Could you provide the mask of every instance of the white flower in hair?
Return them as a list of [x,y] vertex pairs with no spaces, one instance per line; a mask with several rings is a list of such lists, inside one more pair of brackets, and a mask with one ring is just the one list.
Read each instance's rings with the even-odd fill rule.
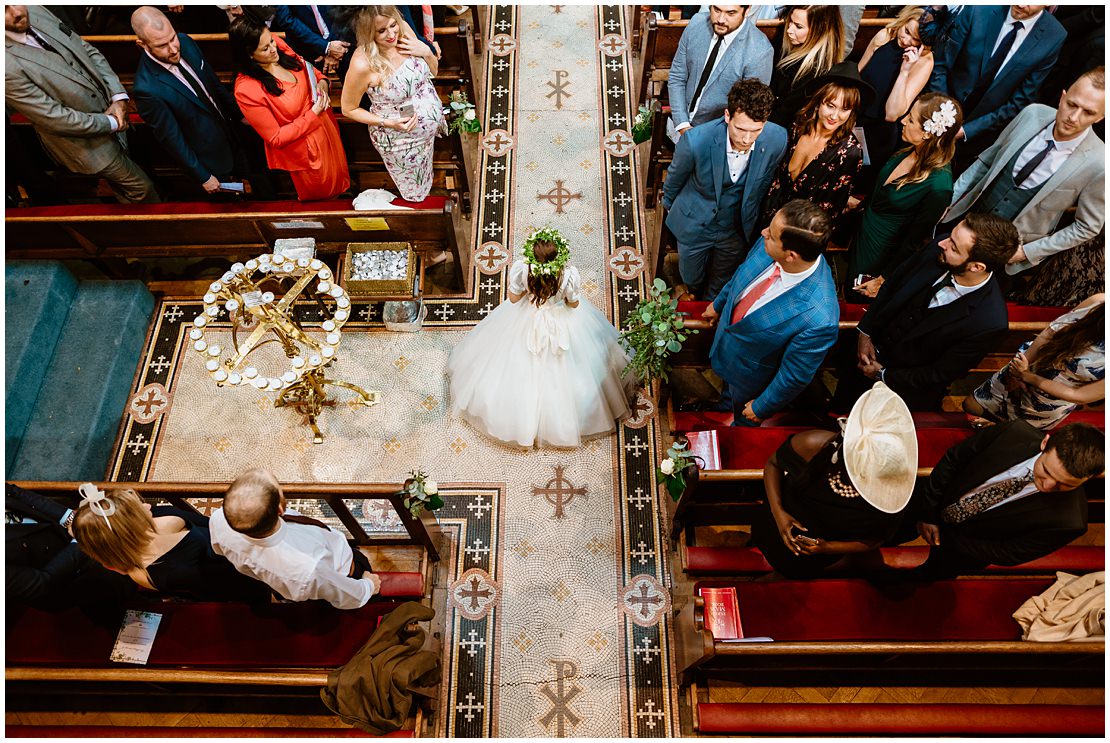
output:
[[956,121],[956,109],[952,101],[946,100],[940,106],[938,110],[934,111],[930,118],[923,123],[922,127],[925,131],[938,137],[944,134]]

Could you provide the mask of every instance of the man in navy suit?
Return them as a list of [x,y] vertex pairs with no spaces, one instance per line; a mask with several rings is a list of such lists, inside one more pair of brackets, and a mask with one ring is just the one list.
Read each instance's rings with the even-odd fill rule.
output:
[[667,84],[671,115],[668,124],[668,136],[675,142],[693,127],[714,120],[725,106],[730,89],[738,79],[755,78],[770,84],[773,62],[773,49],[766,37],[747,16],[750,5],[710,5],[708,11],[696,14],[684,29],[670,67]]
[[1041,5],[983,6],[966,6],[960,13],[947,44],[937,54],[928,89],[950,95],[962,104],[965,122],[959,135],[965,141],[959,151],[956,173],[973,160],[976,155],[992,143],[994,138],[1024,107],[1035,101],[1041,84],[1054,66],[1066,36],[1063,26]]
[[832,272],[822,256],[831,236],[832,226],[827,213],[807,200],[792,200],[779,210],[727,285],[702,315],[717,326],[710,354],[713,369],[726,383],[721,403],[734,409],[734,425],[754,426],[785,407],[807,387],[838,336],[839,310]]
[[832,405],[834,411],[847,411],[876,380],[882,380],[915,411],[938,411],[950,383],[967,374],[1004,336],[1008,328],[1007,309],[998,276],[1021,243],[1015,225],[993,214],[971,213],[953,229],[951,235],[924,248],[897,268],[882,286],[876,298],[856,328],[860,332],[853,359],[850,346],[838,364],[838,386]]
[[691,292],[712,302],[742,262],[755,235],[762,200],[786,149],[787,135],[783,128],[767,121],[776,98],[768,86],[756,79],[743,79],[733,85],[722,117],[691,130],[679,141],[664,184],[663,205],[668,211],[665,223],[677,239],[680,276]]
[[177,33],[166,16],[156,8],[145,6],[136,10],[132,17],[132,26],[142,50],[132,92],[139,113],[150,126],[159,143],[180,162],[204,192],[214,194],[220,190],[220,183],[250,177],[255,195],[264,198],[271,194],[269,178],[263,169],[250,167],[245,148],[256,137],[240,126],[242,115],[233,96],[221,83],[194,41],[186,35]]
[[304,5],[279,5],[274,7],[273,29],[285,32],[287,42],[293,50],[309,61],[320,66],[327,75],[336,72],[342,63],[344,73],[349,62],[350,40],[345,24],[337,21],[333,15],[331,6],[308,4]]

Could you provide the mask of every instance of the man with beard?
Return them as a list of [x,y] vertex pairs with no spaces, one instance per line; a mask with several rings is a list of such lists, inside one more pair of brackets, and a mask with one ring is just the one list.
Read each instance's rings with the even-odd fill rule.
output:
[[912,411],[938,411],[949,384],[963,376],[1001,340],[1008,328],[1007,308],[997,274],[1020,246],[1019,234],[1012,223],[995,215],[970,213],[944,238],[928,246],[902,264],[884,284],[871,307],[858,324],[859,336],[854,355],[849,347],[838,365],[838,383],[832,410],[848,412],[858,397],[879,379],[903,398]]

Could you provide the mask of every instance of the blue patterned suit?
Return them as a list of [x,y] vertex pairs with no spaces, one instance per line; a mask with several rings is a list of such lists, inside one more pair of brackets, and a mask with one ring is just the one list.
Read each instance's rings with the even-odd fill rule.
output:
[[822,257],[816,271],[801,283],[749,313],[737,323],[731,323],[730,318],[738,297],[772,262],[761,237],[714,302],[714,308],[720,316],[710,354],[712,368],[728,385],[737,414],[734,425],[744,425],[747,421],[738,413],[748,401],[752,401],[752,409],[757,417],[764,419],[779,411],[799,394],[811,381],[838,336],[839,310],[833,277],[826,261]]

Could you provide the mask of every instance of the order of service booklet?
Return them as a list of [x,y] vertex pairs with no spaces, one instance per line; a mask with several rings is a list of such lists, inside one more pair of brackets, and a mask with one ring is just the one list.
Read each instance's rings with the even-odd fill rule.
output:
[[122,663],[143,664],[147,663],[162,615],[157,613],[132,610],[127,610],[115,644],[109,660]]

